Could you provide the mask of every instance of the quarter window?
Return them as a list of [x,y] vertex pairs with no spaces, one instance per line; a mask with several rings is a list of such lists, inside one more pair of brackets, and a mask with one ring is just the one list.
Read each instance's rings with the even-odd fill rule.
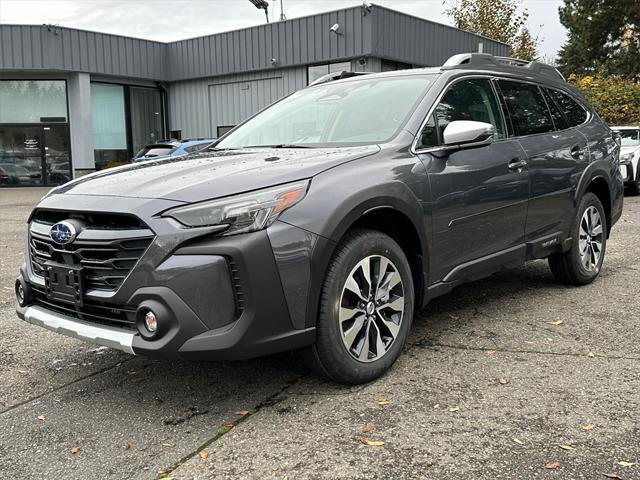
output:
[[585,122],[587,118],[587,113],[583,107],[568,95],[557,90],[549,89],[548,92],[556,101],[567,117],[570,126],[578,126]]
[[435,109],[434,116],[429,119],[422,132],[419,148],[427,148],[436,146],[440,144],[438,139],[442,139],[444,130],[452,121],[467,120],[489,123],[494,126],[494,138],[498,139],[505,138],[505,128],[496,97],[489,80],[481,79],[470,79],[457,82],[447,91]]
[[554,127],[551,116],[544,98],[538,86],[526,83],[505,81],[500,80],[499,83],[513,122],[516,129],[517,135],[522,136],[543,133],[553,131]]

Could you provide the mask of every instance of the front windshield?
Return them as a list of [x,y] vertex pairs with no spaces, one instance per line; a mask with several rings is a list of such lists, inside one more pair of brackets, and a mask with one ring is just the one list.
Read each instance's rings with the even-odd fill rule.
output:
[[621,130],[620,134],[622,142],[622,146],[640,146],[640,130]]
[[382,143],[390,139],[396,134],[428,87],[432,76],[402,76],[324,84],[299,91],[272,106],[229,134],[216,145],[216,149],[233,149],[254,146],[298,145],[303,146],[340,146]]

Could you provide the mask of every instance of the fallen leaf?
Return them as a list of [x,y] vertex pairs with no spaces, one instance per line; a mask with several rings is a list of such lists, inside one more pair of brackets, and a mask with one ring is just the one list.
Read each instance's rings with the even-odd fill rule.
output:
[[636,464],[635,462],[620,461],[619,460],[618,465],[625,467],[630,467]]
[[547,469],[554,470],[560,467],[560,462],[556,461],[552,461],[547,463],[543,466]]
[[370,446],[380,446],[384,445],[384,442],[383,441],[379,441],[369,440],[365,438],[364,438],[360,440],[360,443]]
[[563,320],[558,320],[551,322],[546,322],[552,325],[558,326],[562,324],[563,324]]
[[203,459],[203,460],[208,458],[209,454],[206,450],[203,450],[198,453],[198,454],[201,459]]
[[592,430],[594,427],[594,425],[592,424],[587,424],[589,425],[585,425],[581,428],[583,428],[583,430],[588,431]]
[[168,448],[170,448],[174,446],[173,444],[166,442],[161,444],[163,445],[161,446]]
[[377,403],[382,406],[384,406],[390,404],[391,402],[387,400],[383,399],[380,400],[379,399]]
[[78,447],[75,447],[71,448],[71,454],[75,455],[76,454],[79,452],[79,448]]
[[123,450],[128,450],[133,446],[128,442],[126,443],[122,446]]
[[371,433],[375,432],[375,428],[372,426],[366,426],[362,429],[362,433]]
[[587,357],[594,358],[595,356],[595,354],[593,352],[589,351],[586,355]]
[[487,355],[495,355],[497,352],[494,350],[489,350],[491,351],[487,351]]
[[498,383],[502,385],[504,385],[508,384],[508,380],[504,378],[500,378],[499,380],[498,378]]
[[559,445],[559,449],[560,448],[564,450],[570,451],[575,450],[575,448],[569,445]]
[[622,478],[615,473],[605,473],[604,476],[606,476],[608,478],[619,480],[623,480]]
[[460,407],[456,406],[451,406],[453,407],[449,407],[449,412],[455,412],[460,410]]
[[434,464],[432,460],[428,460],[425,462],[425,466],[428,468],[432,467],[433,465]]
[[520,445],[523,445],[524,443],[523,441],[515,437],[512,438],[513,442],[514,442]]
[[38,417],[37,415],[37,420],[43,421],[45,420],[45,416],[43,415],[39,415]]
[[250,414],[250,411],[246,410],[235,411],[235,415],[240,416],[245,416]]
[[230,429],[234,428],[235,424],[231,422],[230,422],[223,424],[224,428]]

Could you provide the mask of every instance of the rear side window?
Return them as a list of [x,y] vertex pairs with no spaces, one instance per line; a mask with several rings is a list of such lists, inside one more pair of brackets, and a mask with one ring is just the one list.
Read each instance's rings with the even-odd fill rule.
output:
[[585,109],[568,95],[557,90],[549,89],[548,92],[556,101],[565,114],[571,127],[580,125],[586,121],[588,115]]
[[500,80],[499,85],[504,97],[515,128],[517,135],[522,136],[544,133],[554,131],[554,127],[551,116],[544,98],[538,86],[525,83]]
[[559,107],[550,95],[548,89],[543,89],[544,96],[550,111],[556,130],[562,130],[570,127],[564,115]]
[[450,87],[436,107],[433,116],[429,118],[422,132],[417,148],[427,148],[439,145],[439,139],[443,139],[443,132],[450,122],[460,120],[469,120],[483,122],[492,124],[494,128],[494,137],[498,139],[505,138],[505,127],[494,91],[489,80],[481,79],[469,79],[457,82]]

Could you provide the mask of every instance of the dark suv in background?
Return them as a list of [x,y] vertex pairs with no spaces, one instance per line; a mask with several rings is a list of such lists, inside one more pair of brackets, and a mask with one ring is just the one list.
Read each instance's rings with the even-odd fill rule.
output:
[[623,189],[618,162],[620,147],[609,128],[553,67],[483,54],[465,54],[452,57],[443,67],[363,75],[330,75],[270,106],[223,137],[207,151],[178,160],[151,160],[79,178],[50,192],[30,215],[26,263],[16,284],[19,318],[55,331],[136,354],[195,359],[238,359],[298,348],[315,371],[342,383],[363,383],[382,375],[400,355],[414,316],[427,302],[461,284],[534,259],[547,258],[553,274],[564,283],[581,286],[595,280],[603,264],[607,239],[622,210]]

